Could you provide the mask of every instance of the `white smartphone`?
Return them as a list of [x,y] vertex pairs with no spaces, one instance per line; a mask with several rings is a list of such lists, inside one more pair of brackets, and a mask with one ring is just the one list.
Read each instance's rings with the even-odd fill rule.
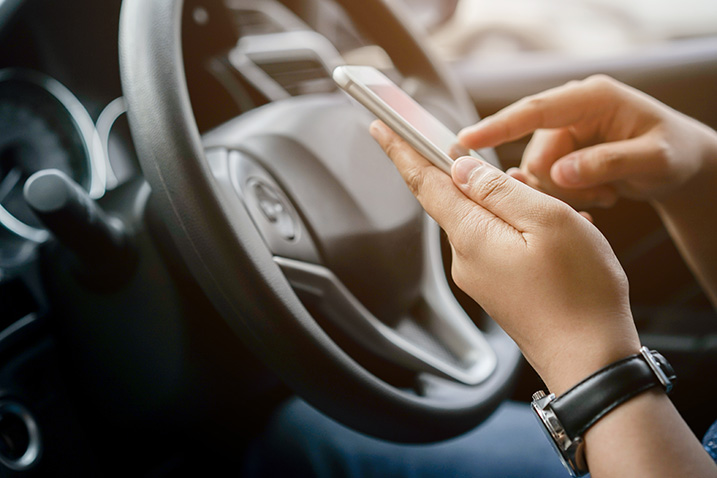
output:
[[455,159],[461,156],[470,155],[483,159],[478,153],[460,146],[456,135],[446,126],[432,115],[398,86],[377,69],[367,66],[339,66],[333,70],[333,79],[340,87],[383,121],[417,151],[439,168],[450,175],[451,167]]

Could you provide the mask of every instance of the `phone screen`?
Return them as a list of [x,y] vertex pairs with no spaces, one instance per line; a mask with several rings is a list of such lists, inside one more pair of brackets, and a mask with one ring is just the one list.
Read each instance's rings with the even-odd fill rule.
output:
[[387,80],[381,75],[371,75],[369,71],[364,85],[394,110],[437,147],[453,159],[470,154],[469,150],[459,145],[457,136],[405,92],[397,86]]

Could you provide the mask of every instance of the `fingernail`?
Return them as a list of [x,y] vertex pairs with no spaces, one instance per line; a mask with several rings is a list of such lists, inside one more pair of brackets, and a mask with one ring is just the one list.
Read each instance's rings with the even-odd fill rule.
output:
[[596,202],[602,207],[612,207],[617,200],[617,196],[614,192],[608,191],[601,191],[597,196]]
[[576,184],[580,182],[579,168],[577,159],[573,158],[566,158],[555,164],[561,177],[560,178],[564,181],[561,181],[568,184]]
[[479,124],[475,125],[464,128],[457,133],[457,137],[460,139],[466,136],[471,134],[476,131],[480,129]]
[[384,137],[385,133],[385,127],[381,121],[375,120],[370,124],[369,131],[371,135],[375,140],[380,141]]
[[472,126],[464,128],[457,133],[457,136],[459,139],[471,133],[471,132],[474,128],[475,127]]
[[512,167],[506,171],[506,174],[511,177],[525,184],[529,183],[528,182],[528,179],[526,175],[521,169],[516,167]]
[[472,134],[482,129],[489,123],[489,119],[484,119],[473,125],[466,127],[459,131],[457,136],[460,138],[464,137],[464,136]]
[[479,169],[483,167],[484,163],[472,157],[462,157],[457,160],[453,166],[453,177],[458,184],[468,184],[472,175]]

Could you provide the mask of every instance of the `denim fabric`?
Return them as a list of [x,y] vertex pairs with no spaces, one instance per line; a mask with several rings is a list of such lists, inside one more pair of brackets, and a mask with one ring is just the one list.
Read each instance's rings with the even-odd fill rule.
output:
[[432,478],[468,477],[489,478],[558,478],[570,476],[563,467],[527,404],[506,402],[487,420],[473,431],[452,440],[430,445],[402,445],[374,439],[347,428],[326,417],[300,400],[294,399],[279,409],[263,435],[250,447],[244,463],[243,476],[247,478],[272,477],[307,477],[328,478],[379,477]]
[[717,462],[717,420],[708,430],[705,435],[702,442],[704,447],[711,457]]

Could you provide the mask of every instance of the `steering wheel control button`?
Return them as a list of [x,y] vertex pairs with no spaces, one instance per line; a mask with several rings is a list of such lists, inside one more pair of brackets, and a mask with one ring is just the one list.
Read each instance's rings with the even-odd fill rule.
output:
[[229,150],[223,147],[212,147],[205,151],[206,160],[219,187],[225,191],[225,200],[235,209],[241,208],[248,212],[251,222],[260,234],[265,244],[273,255],[317,264],[321,262],[320,256],[301,214],[297,210],[297,205],[284,190],[269,171],[253,156],[239,150]]
[[268,184],[256,178],[251,178],[248,183],[250,194],[252,194],[257,202],[259,210],[268,221],[273,224],[276,229],[283,238],[289,240],[294,240],[296,236],[296,226],[289,209],[282,198],[277,191]]
[[23,406],[13,401],[4,400],[0,402],[0,463],[14,471],[23,471],[32,467],[39,459],[41,447],[40,433],[36,422],[31,413]]

